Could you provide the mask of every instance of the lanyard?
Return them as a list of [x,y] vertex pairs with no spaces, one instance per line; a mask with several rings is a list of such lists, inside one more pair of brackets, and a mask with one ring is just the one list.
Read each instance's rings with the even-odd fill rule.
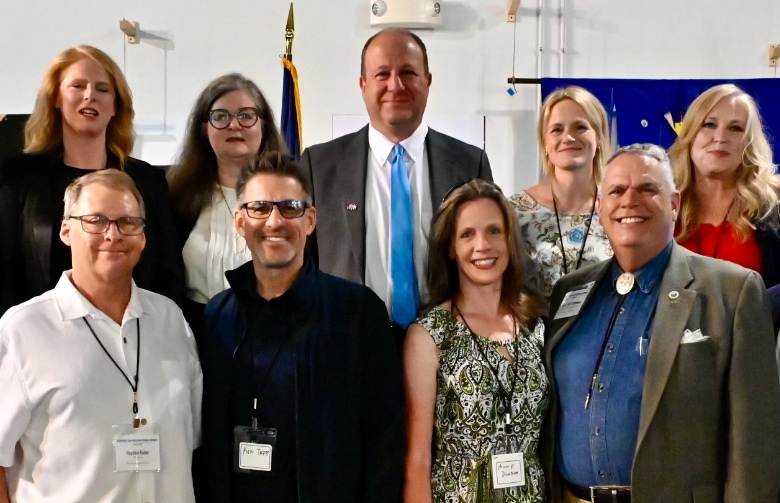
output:
[[135,429],[141,425],[138,416],[138,385],[140,370],[140,354],[141,350],[140,345],[140,318],[136,318],[137,324],[137,349],[136,371],[132,382],[126,373],[121,368],[113,357],[112,357],[98,337],[85,316],[82,318],[89,329],[93,336],[104,352],[129,384],[133,392],[133,402],[132,409],[134,416],[133,424]]
[[[568,274],[568,267],[563,239],[563,234],[561,228],[558,209],[555,196],[551,189],[555,214],[559,237],[564,270],[564,274]],[[579,269],[584,254],[584,250],[595,211],[596,198],[594,195],[594,198],[588,221],[582,243],[574,270]]]
[[463,313],[457,306],[453,298],[451,302],[453,315],[457,312],[473,339],[478,351],[493,375],[498,385],[499,391],[499,399],[502,403],[502,409],[497,413],[504,416],[504,429],[508,433],[512,415],[512,399],[516,385],[519,372],[519,347],[516,340],[517,334],[517,329],[516,322],[513,316],[513,329],[512,334],[514,339],[515,347],[513,378],[509,391],[505,389],[499,377],[499,369],[491,364],[486,354],[480,345],[479,336],[470,328]]
[[598,372],[605,353],[607,344],[610,338],[618,316],[627,297],[633,287],[633,281],[630,287],[625,293],[619,292],[620,297],[612,313],[607,330],[604,335],[598,357],[594,366],[592,377],[588,393],[586,394],[584,407],[587,409],[598,378]]

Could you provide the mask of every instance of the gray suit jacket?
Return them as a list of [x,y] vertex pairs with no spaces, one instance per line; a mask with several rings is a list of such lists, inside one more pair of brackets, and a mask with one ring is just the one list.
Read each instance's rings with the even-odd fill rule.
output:
[[[777,502],[780,494],[780,385],[774,353],[774,336],[766,291],[759,274],[728,262],[696,255],[675,244],[660,287],[659,299],[652,324],[648,357],[643,389],[638,437],[632,470],[632,502],[639,503]],[[553,502],[560,501],[561,482],[555,468],[555,442],[557,438],[559,405],[552,374],[553,398],[542,450]],[[550,310],[552,319],[566,293],[573,288],[591,281],[600,282],[609,269],[611,260],[575,271],[559,280],[552,292]],[[551,321],[544,351],[545,362],[551,375],[554,350],[576,320],[576,316]],[[701,331],[710,340],[680,344],[685,329]],[[586,302],[598,288],[594,286]]]
[[[318,217],[315,233],[308,239],[307,250],[315,259],[322,271],[364,285],[366,263],[365,250],[365,200],[368,152],[368,125],[357,132],[306,149],[300,161],[304,172],[309,180]],[[492,181],[492,174],[486,154],[483,150],[429,129],[425,142],[430,178],[431,197],[434,213],[446,191],[456,183],[478,178]]]

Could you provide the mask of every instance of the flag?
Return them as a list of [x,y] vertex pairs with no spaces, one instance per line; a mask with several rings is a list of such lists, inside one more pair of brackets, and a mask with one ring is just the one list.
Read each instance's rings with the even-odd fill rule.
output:
[[298,85],[298,77],[296,68],[292,62],[292,56],[288,54],[282,56],[283,74],[283,90],[281,120],[281,131],[287,145],[289,153],[295,160],[300,159],[302,143],[301,109]]

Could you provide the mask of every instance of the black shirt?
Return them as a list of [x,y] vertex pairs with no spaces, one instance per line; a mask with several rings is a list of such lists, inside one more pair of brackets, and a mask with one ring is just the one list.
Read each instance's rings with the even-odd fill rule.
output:
[[[247,331],[236,351],[231,378],[231,395],[230,399],[231,425],[250,426],[252,417],[257,417],[257,425],[261,428],[276,428],[277,440],[272,454],[271,471],[254,471],[249,474],[232,471],[231,491],[233,502],[289,503],[298,501],[296,462],[297,457],[296,448],[295,336],[306,320],[296,311],[295,284],[280,297],[268,300],[258,296],[253,283],[241,286],[240,295],[248,297],[249,301],[244,304],[247,311]],[[257,410],[253,412],[253,401],[257,397]]]

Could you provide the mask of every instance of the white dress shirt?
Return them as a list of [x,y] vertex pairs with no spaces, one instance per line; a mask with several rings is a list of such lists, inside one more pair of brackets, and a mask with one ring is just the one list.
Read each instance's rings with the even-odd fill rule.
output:
[[[8,310],[0,321],[0,466],[5,467],[12,501],[19,503],[69,503],[86,502],[161,503],[194,501],[191,472],[192,451],[199,444],[202,373],[193,336],[178,307],[166,297],[132,286],[131,298],[120,325],[93,306],[72,284],[67,270],[54,289]],[[122,370],[132,380],[136,370],[138,319],[140,323],[140,357],[138,391],[139,420],[147,424],[138,431],[143,433],[155,428],[160,437],[161,472],[114,472],[113,425],[132,425],[132,389],[95,339],[85,320]]]
[[251,254],[244,240],[234,228],[233,211],[237,205],[237,197],[235,189],[217,185],[213,191],[211,204],[202,210],[200,215],[184,246],[182,253],[185,268],[187,295],[189,299],[202,304],[207,303],[213,296],[230,287],[223,273],[238,267],[251,260]]
[[[365,284],[375,292],[385,303],[389,313],[392,303],[391,259],[390,246],[391,165],[394,153],[394,143],[369,124],[368,136],[369,148],[367,167],[365,219],[366,223],[366,261]],[[433,212],[433,204],[431,200],[430,179],[425,141],[428,131],[428,126],[422,123],[412,135],[399,143],[405,148],[405,161],[409,172],[413,211],[414,247],[414,260],[421,302],[426,298],[425,277],[429,231]]]

